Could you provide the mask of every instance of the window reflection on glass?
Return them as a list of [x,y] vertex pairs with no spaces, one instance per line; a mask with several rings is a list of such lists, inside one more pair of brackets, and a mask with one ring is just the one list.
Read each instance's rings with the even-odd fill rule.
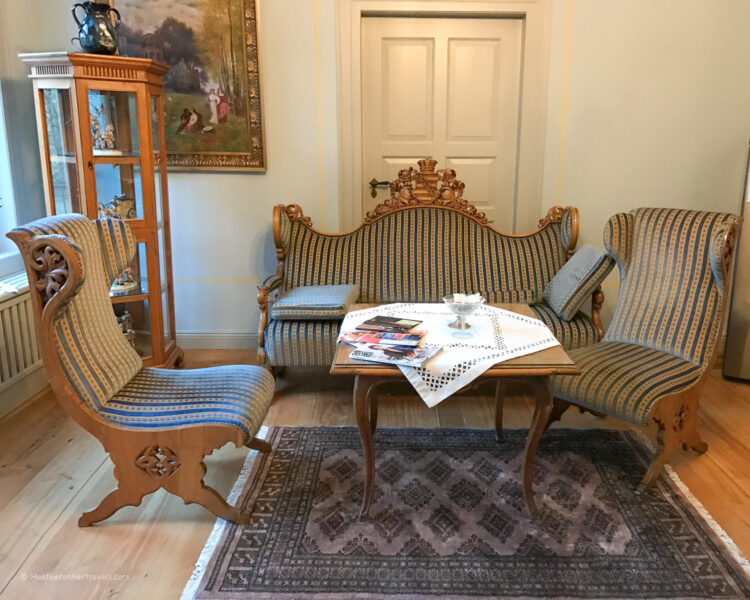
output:
[[140,164],[96,164],[94,168],[99,218],[106,216],[123,219],[136,219],[143,218],[142,186]]
[[165,348],[174,338],[171,328],[169,308],[168,307],[168,295],[165,290],[162,294],[162,316],[164,324],[164,338]]
[[51,178],[50,184],[51,192],[51,202],[55,213],[60,214],[74,212],[81,212],[80,190],[76,165],[74,134],[70,95],[69,90],[59,89],[42,89],[46,132],[47,146],[49,151]]
[[116,297],[131,296],[148,293],[147,264],[146,243],[141,241],[138,245],[137,252],[131,264],[115,279],[110,288],[110,297]]
[[155,196],[156,221],[157,219],[157,224],[162,224],[162,195],[161,184],[162,186],[161,168],[159,164],[155,162],[154,167]]
[[154,95],[150,95],[151,121],[153,150],[156,156],[159,151],[159,133],[160,129],[159,125],[158,102],[158,97]]
[[150,313],[148,300],[139,302],[119,303],[112,306],[123,334],[142,358],[152,357],[151,328]]
[[138,154],[139,147],[138,138],[136,92],[89,90],[88,94],[89,114],[93,152],[94,156],[134,156]]

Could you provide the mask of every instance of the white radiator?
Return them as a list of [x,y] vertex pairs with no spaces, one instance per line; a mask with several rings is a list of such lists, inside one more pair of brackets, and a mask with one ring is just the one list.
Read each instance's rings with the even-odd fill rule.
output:
[[19,275],[18,280],[3,280],[7,283],[15,284],[22,292],[0,297],[0,392],[40,367],[42,363],[35,332],[31,302],[24,273]]

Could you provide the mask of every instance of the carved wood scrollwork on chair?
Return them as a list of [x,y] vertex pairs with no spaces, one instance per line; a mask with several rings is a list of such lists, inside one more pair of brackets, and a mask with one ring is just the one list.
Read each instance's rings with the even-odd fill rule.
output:
[[92,221],[81,215],[62,215],[34,221],[7,234],[19,247],[28,276],[38,341],[53,392],[70,417],[100,441],[113,462],[118,485],[96,508],[82,515],[77,523],[84,527],[107,518],[124,505],[139,505],[144,496],[162,487],[189,503],[199,503],[219,517],[238,523],[248,523],[248,513],[228,504],[216,491],[204,484],[204,456],[228,442],[268,453],[270,446],[255,437],[273,396],[274,380],[262,367],[243,365],[194,370],[172,370],[143,367],[141,359],[122,334],[114,314],[108,292],[112,280],[103,258],[128,266],[137,246],[128,224],[118,219]]

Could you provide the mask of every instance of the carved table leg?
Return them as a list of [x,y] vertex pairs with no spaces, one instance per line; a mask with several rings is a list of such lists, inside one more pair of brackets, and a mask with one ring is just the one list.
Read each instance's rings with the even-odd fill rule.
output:
[[523,470],[523,492],[527,506],[532,518],[537,518],[538,512],[534,499],[532,486],[533,478],[533,464],[539,443],[550,417],[553,405],[553,396],[549,377],[545,376],[530,379],[535,395],[536,402],[534,414],[526,442],[525,448]]
[[353,398],[353,406],[364,454],[365,470],[364,492],[360,516],[361,519],[367,518],[372,498],[374,479],[374,455],[373,438],[377,421],[377,398],[375,394],[375,388],[383,382],[382,378],[359,375],[355,379]]
[[495,427],[497,439],[500,443],[503,439],[503,420],[504,398],[505,396],[507,383],[505,379],[499,379],[496,381],[495,402]]

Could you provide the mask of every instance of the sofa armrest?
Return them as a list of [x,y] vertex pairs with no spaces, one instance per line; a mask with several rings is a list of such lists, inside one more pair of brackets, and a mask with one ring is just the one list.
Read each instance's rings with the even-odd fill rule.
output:
[[596,328],[598,341],[601,341],[605,333],[601,318],[600,312],[603,306],[604,300],[604,294],[600,285],[592,293],[591,316]]
[[272,304],[277,292],[281,287],[283,280],[281,275],[276,274],[268,277],[258,285],[258,292],[257,299],[260,311],[260,315],[258,335],[258,360],[260,364],[265,364],[267,358],[265,352],[265,332],[268,322],[269,304]]

